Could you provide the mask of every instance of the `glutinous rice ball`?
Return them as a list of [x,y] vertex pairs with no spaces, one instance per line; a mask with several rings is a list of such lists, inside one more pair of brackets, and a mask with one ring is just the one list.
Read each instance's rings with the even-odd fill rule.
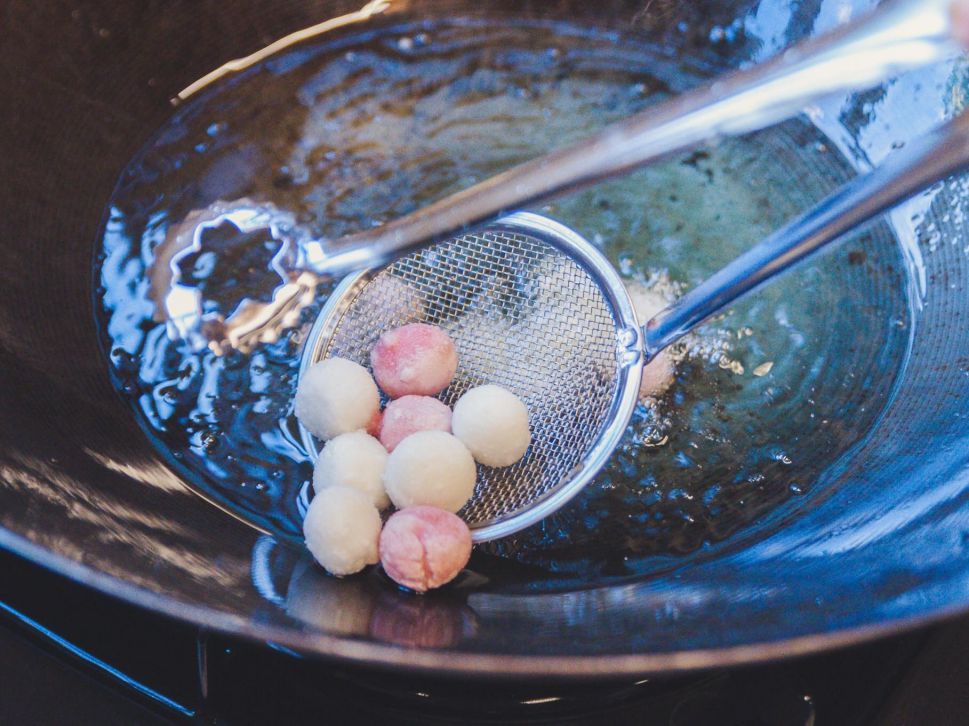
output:
[[379,412],[380,404],[378,389],[370,373],[360,365],[342,358],[332,358],[313,364],[300,379],[295,399],[295,413],[300,422],[313,434],[323,440],[328,440],[341,434],[367,428]]
[[361,491],[345,487],[327,487],[317,494],[309,506],[303,525],[304,535],[307,547],[317,562],[333,575],[349,575],[379,561],[379,537],[381,529],[381,518],[369,495]]
[[389,456],[384,475],[384,482],[387,493],[396,507],[400,509],[416,505],[434,506],[450,512],[457,512],[472,496],[476,478],[476,469],[473,457],[463,443],[452,435],[442,431],[421,431],[405,438]]
[[378,509],[383,509],[389,505],[389,500],[384,489],[383,476],[388,456],[385,448],[377,439],[362,431],[356,431],[339,435],[326,443],[317,461],[313,476],[313,486],[317,494],[329,487],[342,486],[359,490],[367,494]]
[[483,385],[467,391],[455,405],[452,417],[452,432],[468,447],[477,462],[494,467],[504,467],[515,463],[523,456],[531,441],[527,406],[514,394],[505,388],[495,385]]

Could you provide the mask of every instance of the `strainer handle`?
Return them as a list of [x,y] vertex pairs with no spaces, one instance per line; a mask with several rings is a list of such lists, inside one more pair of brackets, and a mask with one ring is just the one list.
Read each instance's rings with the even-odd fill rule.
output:
[[607,128],[591,138],[512,169],[383,226],[337,240],[307,243],[305,264],[320,275],[337,274],[382,265],[402,255],[551,196],[614,176],[721,136],[742,134],[763,128],[796,113],[815,100],[832,93],[868,87],[905,70],[923,66],[956,53],[969,21],[969,0],[895,0],[885,3],[872,13],[825,35],[799,44],[767,62],[735,73],[710,85],[644,111]]
[[862,224],[933,184],[969,166],[969,111],[964,111],[946,124],[889,155],[879,167],[856,178],[803,214],[775,232],[655,316],[644,326],[644,345],[648,359],[736,300]]

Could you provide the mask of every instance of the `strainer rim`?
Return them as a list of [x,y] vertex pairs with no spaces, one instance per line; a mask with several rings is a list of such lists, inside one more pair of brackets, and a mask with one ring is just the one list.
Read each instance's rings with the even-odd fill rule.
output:
[[[557,249],[582,267],[599,288],[613,316],[616,329],[617,354],[615,388],[607,415],[594,443],[573,470],[577,475],[568,477],[525,507],[480,524],[471,525],[472,539],[476,544],[508,536],[535,524],[559,509],[578,494],[600,471],[614,451],[627,427],[638,399],[639,384],[644,364],[641,329],[631,298],[616,269],[599,249],[574,230],[548,217],[530,212],[516,212],[490,223],[480,231],[491,233],[526,233]],[[332,335],[359,291],[392,263],[350,274],[335,287],[313,325],[305,341],[298,376],[302,377],[310,365],[318,361],[322,346]],[[299,424],[301,442],[314,463],[319,455],[318,441],[303,425]]]

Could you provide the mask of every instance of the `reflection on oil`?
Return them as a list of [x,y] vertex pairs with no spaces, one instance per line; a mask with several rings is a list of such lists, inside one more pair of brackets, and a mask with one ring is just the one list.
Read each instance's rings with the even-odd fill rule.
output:
[[[289,616],[298,621],[326,633],[345,636],[368,637],[379,642],[406,647],[447,648],[472,637],[477,633],[477,615],[465,602],[466,596],[460,587],[424,595],[400,591],[374,568],[370,568],[364,573],[345,578],[337,578],[325,573],[307,553],[293,563],[283,599],[263,583],[261,588],[271,601],[279,601]],[[264,572],[273,567],[273,581],[283,581],[287,575],[281,571],[283,559],[275,558],[270,538],[264,538],[254,551],[254,560],[265,560]]]
[[325,574],[307,554],[299,561],[294,569],[286,593],[285,608],[288,615],[301,622],[326,632],[341,635],[367,636],[375,607],[373,590],[362,577],[339,579]]
[[377,605],[370,622],[369,635],[376,640],[406,647],[433,648],[443,648],[455,645],[462,640],[473,636],[477,629],[475,612],[469,606],[438,597],[439,593],[421,596],[385,588],[378,596]]

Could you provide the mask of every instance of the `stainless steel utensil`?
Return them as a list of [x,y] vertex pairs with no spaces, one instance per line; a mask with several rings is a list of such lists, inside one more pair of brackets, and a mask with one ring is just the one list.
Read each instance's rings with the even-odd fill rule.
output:
[[[157,251],[150,278],[159,319],[169,320],[170,333],[200,347],[208,344],[217,353],[229,347],[247,351],[259,342],[273,341],[298,318],[299,311],[311,300],[319,278],[341,276],[356,270],[376,268],[419,247],[439,242],[523,206],[625,172],[718,137],[752,132],[788,117],[815,100],[835,92],[865,87],[908,69],[923,66],[958,52],[953,18],[959,5],[947,0],[897,0],[825,36],[801,44],[763,64],[742,71],[611,126],[584,141],[518,166],[383,226],[335,240],[314,240],[274,208],[245,201],[218,204],[173,229]],[[242,233],[264,226],[282,243],[274,262],[282,283],[267,302],[248,298],[227,316],[204,312],[201,291],[183,281],[179,262],[200,249],[203,230],[227,222],[236,225]],[[226,65],[227,71],[246,66],[241,60]],[[655,342],[646,347],[654,355]]]

